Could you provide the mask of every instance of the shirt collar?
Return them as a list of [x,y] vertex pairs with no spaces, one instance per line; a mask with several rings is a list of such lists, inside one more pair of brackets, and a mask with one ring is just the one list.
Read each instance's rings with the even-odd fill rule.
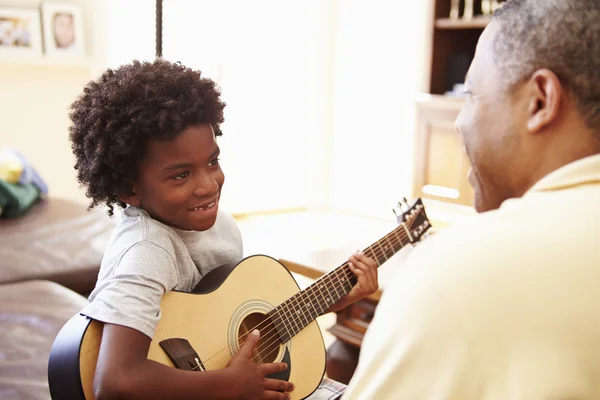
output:
[[544,177],[531,187],[527,193],[542,191],[558,190],[583,184],[594,182],[600,182],[600,154],[583,158],[568,164],[552,172]]

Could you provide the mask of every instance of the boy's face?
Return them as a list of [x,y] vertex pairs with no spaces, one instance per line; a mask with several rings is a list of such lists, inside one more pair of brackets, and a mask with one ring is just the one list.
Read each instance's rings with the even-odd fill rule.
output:
[[154,218],[168,225],[185,230],[205,231],[212,227],[216,220],[220,194],[225,178],[218,161],[219,151],[211,125],[200,125],[186,129],[173,140],[167,141],[152,140],[148,145],[147,154],[139,169],[139,177],[133,185],[133,194],[122,199],[128,204],[142,207]]

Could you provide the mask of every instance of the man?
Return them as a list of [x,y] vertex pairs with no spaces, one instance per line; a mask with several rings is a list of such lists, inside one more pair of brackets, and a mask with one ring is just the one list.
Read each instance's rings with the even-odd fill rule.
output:
[[466,81],[466,101],[456,123],[473,167],[468,177],[475,190],[475,208],[482,213],[464,223],[449,227],[419,244],[386,290],[362,346],[359,365],[343,399],[442,399],[471,400],[600,399],[600,22],[600,2],[596,0],[508,0],[495,16],[480,38]]

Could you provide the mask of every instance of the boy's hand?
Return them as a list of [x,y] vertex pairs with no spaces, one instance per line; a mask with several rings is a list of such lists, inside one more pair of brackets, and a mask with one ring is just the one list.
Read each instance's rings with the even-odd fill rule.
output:
[[236,354],[228,363],[227,368],[232,374],[231,384],[238,386],[235,391],[239,394],[235,399],[252,400],[264,399],[285,400],[290,398],[285,392],[290,392],[294,389],[294,385],[290,382],[274,379],[266,378],[266,375],[285,370],[288,366],[284,363],[271,363],[257,364],[252,359],[252,353],[259,339],[259,331],[257,330],[247,335],[246,339]]
[[330,307],[329,311],[338,311],[355,302],[363,298],[376,292],[378,288],[378,274],[377,270],[378,266],[375,260],[366,256],[362,252],[358,251],[350,255],[348,262],[349,268],[357,278],[357,282],[348,294],[340,299],[339,301]]

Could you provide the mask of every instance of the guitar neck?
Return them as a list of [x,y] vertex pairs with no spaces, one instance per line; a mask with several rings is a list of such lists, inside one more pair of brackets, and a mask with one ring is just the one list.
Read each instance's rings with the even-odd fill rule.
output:
[[[334,304],[350,291],[356,282],[356,278],[349,268],[348,261],[341,265],[317,280],[309,286],[284,302],[269,313],[283,344],[318,317],[323,314]],[[363,250],[364,254],[377,262],[379,267],[401,249],[412,242],[412,238],[405,224],[403,223],[383,237]]]

